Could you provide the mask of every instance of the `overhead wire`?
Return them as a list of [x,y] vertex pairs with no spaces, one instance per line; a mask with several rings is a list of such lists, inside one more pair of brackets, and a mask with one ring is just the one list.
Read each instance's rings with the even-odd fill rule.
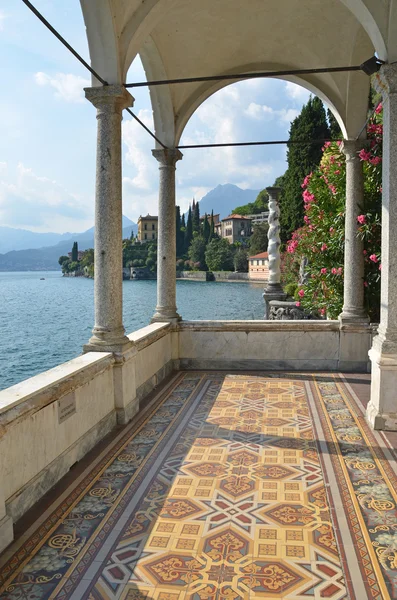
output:
[[[123,84],[125,88],[133,88],[198,82],[232,80],[279,77],[285,76],[343,72],[361,71],[368,72],[366,67],[369,63],[375,63],[379,66],[385,62],[373,56],[371,59],[359,66],[332,67],[326,68],[277,71],[235,74],[161,80],[131,83],[127,83]],[[96,72],[66,40],[48,21],[29,0],[21,0],[47,28],[101,84],[108,87],[109,83]],[[245,142],[214,144],[180,145],[177,149],[186,149],[251,146],[257,146],[291,144],[319,144],[330,141],[328,138],[321,140],[299,140],[277,141]],[[165,149],[169,149],[133,112],[130,108],[125,109],[155,141]],[[356,138],[357,141],[370,120],[373,116],[376,109],[374,110],[367,120]],[[374,67],[371,64],[370,69]]]

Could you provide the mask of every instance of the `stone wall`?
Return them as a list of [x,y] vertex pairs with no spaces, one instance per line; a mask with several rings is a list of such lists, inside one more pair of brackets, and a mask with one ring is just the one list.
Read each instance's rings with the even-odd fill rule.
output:
[[196,369],[207,369],[314,370],[339,371],[352,372],[356,371],[367,372],[369,367],[368,352],[372,342],[372,327],[364,325],[351,326],[348,330],[340,327],[339,321],[192,321],[181,323],[179,327],[179,359],[181,368]]
[[78,461],[97,443],[114,428],[131,420],[139,409],[140,400],[150,392],[173,370],[173,360],[177,358],[177,341],[168,324],[152,324],[130,335],[131,345],[123,354],[115,355],[108,353],[88,353],[0,392],[0,551],[12,541],[13,533],[12,523],[17,520],[55,484]]

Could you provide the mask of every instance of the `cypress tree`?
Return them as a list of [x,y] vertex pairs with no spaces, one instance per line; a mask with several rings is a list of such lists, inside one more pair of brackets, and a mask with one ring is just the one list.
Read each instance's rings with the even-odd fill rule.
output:
[[208,216],[206,212],[205,214],[203,226],[203,236],[207,245],[208,242],[210,237],[210,226]]
[[185,215],[183,214],[182,213],[181,222],[181,228],[185,229],[186,227],[185,219]]
[[182,223],[181,225],[181,220],[180,207],[176,205],[176,256],[179,257],[183,255],[184,251],[184,233],[181,229]]
[[[307,144],[294,144],[288,145],[287,157],[288,167],[284,177],[284,187],[280,202],[280,232],[282,241],[286,242],[294,231],[303,225],[304,210],[301,185],[305,176],[311,172],[320,162],[322,155],[322,144],[309,143]],[[291,125],[289,136],[289,140],[316,140],[330,137],[330,132],[323,103],[318,97],[311,98],[303,108],[299,116],[295,118]]]
[[193,237],[193,231],[192,214],[192,210],[190,205],[189,204],[189,209],[184,239],[184,248],[185,252],[187,252]]
[[197,201],[195,204],[194,211],[192,208],[192,216],[193,232],[199,234],[200,232],[200,217],[199,204]]
[[72,262],[77,262],[78,260],[78,243],[74,241],[72,249],[72,254],[71,258]]
[[341,140],[343,137],[343,135],[338,122],[332,112],[328,108],[327,112],[328,124],[329,122],[330,138],[333,140]]
[[210,241],[214,238],[215,230],[214,219],[213,210],[212,208],[211,217],[210,226],[210,230],[209,241]]

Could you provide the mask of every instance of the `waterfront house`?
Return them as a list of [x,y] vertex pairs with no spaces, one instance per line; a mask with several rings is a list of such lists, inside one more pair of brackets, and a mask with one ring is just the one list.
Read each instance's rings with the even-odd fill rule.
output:
[[226,239],[232,244],[236,242],[245,243],[250,236],[252,232],[251,223],[251,219],[247,217],[235,214],[232,214],[227,217],[221,221],[221,237]]
[[158,232],[158,216],[153,216],[148,214],[147,216],[140,216],[138,220],[138,231],[137,235],[138,241],[145,243],[145,242],[157,240]]
[[262,252],[248,258],[249,264],[249,278],[255,280],[263,280],[267,281],[269,274],[269,267],[268,252]]

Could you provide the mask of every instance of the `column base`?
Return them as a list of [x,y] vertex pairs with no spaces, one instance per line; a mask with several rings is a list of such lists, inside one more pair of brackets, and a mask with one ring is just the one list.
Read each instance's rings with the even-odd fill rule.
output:
[[175,309],[160,309],[156,308],[156,311],[151,320],[151,323],[166,322],[175,324],[181,321],[182,317],[179,315]]
[[338,319],[341,325],[347,324],[365,323],[369,323],[369,317],[364,311],[352,312],[343,311],[338,317]]
[[83,346],[83,353],[92,352],[123,352],[134,344],[130,340],[124,333],[124,328],[121,335],[109,334],[109,332],[105,332],[94,329],[93,334],[88,343]]
[[371,397],[366,412],[367,420],[374,429],[379,430],[397,431],[397,399],[396,395],[397,385],[397,354],[389,355],[382,354],[377,348],[372,347],[369,352],[369,356],[372,364],[371,377]]
[[14,539],[13,524],[12,518],[6,514],[0,521],[0,553],[8,547]]
[[265,289],[262,295],[265,303],[265,309],[264,320],[268,320],[270,315],[270,301],[285,301],[287,298],[287,294],[283,290],[280,284],[269,284]]

